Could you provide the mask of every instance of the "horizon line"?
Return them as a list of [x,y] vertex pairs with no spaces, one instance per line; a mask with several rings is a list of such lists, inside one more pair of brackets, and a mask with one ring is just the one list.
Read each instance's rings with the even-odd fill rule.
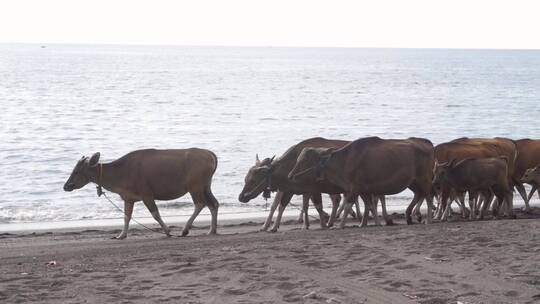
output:
[[404,49],[447,50],[487,50],[528,51],[539,51],[540,48],[522,48],[478,47],[430,47],[422,46],[418,47],[414,46],[324,46],[308,45],[304,46],[296,45],[244,45],[240,44],[236,45],[232,44],[231,45],[209,44],[182,44],[142,43],[108,43],[100,42],[96,43],[92,42],[10,42],[0,41],[0,45],[18,45],[37,45],[41,46],[54,45],[68,45],[119,46],[155,47],[208,47],[225,48],[229,47],[236,48],[310,48],[314,49],[319,48],[344,49]]

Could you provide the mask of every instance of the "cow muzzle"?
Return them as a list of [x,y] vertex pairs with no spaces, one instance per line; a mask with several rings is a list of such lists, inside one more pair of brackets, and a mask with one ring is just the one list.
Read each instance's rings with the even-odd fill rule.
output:
[[73,191],[75,188],[75,184],[73,183],[66,183],[63,188],[65,190],[63,191],[69,192]]
[[246,194],[242,193],[240,193],[238,199],[238,201],[242,203],[246,203],[249,202],[250,199],[249,198]]

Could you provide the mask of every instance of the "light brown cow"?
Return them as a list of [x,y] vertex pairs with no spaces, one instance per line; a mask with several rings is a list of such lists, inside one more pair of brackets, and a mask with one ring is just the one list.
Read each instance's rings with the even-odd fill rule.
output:
[[[519,183],[519,179],[515,180],[514,175],[518,153],[516,144],[514,140],[507,138],[500,137],[490,138],[470,138],[464,137],[455,140],[452,142],[457,142],[478,145],[490,146],[497,151],[499,157],[506,157],[507,161],[508,179],[508,183],[512,189],[517,183]],[[505,204],[497,207],[502,209],[509,217],[514,217],[513,210],[513,192],[510,192],[504,200]]]
[[[508,160],[508,178],[510,186],[513,187],[513,172],[517,155],[516,147],[513,141],[505,138],[484,139],[480,138],[460,138],[450,142],[440,144],[435,147],[435,159],[437,163],[443,163],[455,160],[462,160],[468,158],[485,158],[505,156]],[[441,199],[436,217],[446,220],[449,213],[450,207],[448,200],[452,193],[452,189],[448,189],[444,187],[439,190]],[[510,216],[513,216],[512,203],[512,193],[511,191],[505,199],[507,203],[506,213]],[[474,195],[469,194],[469,202],[472,206]],[[462,193],[455,193],[454,196],[464,195]],[[499,208],[502,206],[494,206],[494,208]]]
[[515,141],[515,143],[518,151],[513,178],[514,178],[516,188],[522,197],[525,203],[525,210],[528,211],[530,210],[530,206],[529,202],[534,192],[538,189],[538,185],[535,183],[532,184],[532,188],[529,194],[527,194],[521,180],[525,173],[528,169],[533,168],[540,165],[540,140],[522,139]]
[[[441,164],[437,163],[434,169],[434,178],[433,183],[449,189],[453,189],[459,193],[470,191],[475,193],[477,192],[481,193],[485,196],[489,197],[494,193],[500,205],[511,191],[508,179],[507,159],[505,156],[501,158],[469,158],[458,161],[454,160],[447,162]],[[480,214],[483,215],[487,208],[488,204],[484,204]],[[497,216],[497,209],[493,208],[493,215]],[[474,208],[471,208],[471,212],[474,212]]]
[[[345,190],[345,210],[350,210],[357,196],[361,196],[368,206],[373,206],[373,197],[377,195],[389,195],[396,194],[408,188],[413,191],[414,197],[408,209],[412,209],[420,201],[425,197],[428,203],[428,214],[426,223],[430,223],[431,215],[433,194],[432,187],[432,170],[434,163],[433,146],[429,140],[414,138],[402,140],[386,140],[376,137],[369,137],[356,140],[338,150],[326,149],[304,149],[298,158],[296,164],[289,174],[289,179],[301,179],[303,175],[311,174],[315,171],[321,180],[338,186]],[[346,223],[347,211],[340,224],[341,229]]]
[[83,187],[91,182],[112,192],[119,194],[124,201],[124,207],[125,217],[123,231],[115,238],[120,239],[126,238],[129,224],[135,202],[142,200],[154,218],[161,226],[167,235],[170,235],[170,230],[161,219],[155,200],[171,200],[176,199],[189,192],[195,204],[195,209],[182,231],[182,236],[187,235],[196,217],[206,205],[211,211],[211,226],[209,234],[215,234],[217,227],[217,216],[219,204],[211,190],[211,181],[217,167],[217,157],[212,151],[190,147],[190,149],[162,150],[151,149],[134,151],[110,163],[99,163],[100,153],[96,153],[90,158],[84,157],[78,161],[64,187],[64,191],[72,191]]

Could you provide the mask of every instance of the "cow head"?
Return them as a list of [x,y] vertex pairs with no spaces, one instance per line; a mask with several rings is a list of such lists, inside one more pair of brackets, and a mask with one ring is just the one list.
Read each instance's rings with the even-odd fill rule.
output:
[[521,179],[521,182],[530,184],[539,185],[540,185],[540,165],[533,168],[527,169]]
[[321,148],[317,148],[307,147],[302,150],[298,157],[295,165],[288,175],[288,178],[293,181],[308,180],[318,180],[316,181],[324,180],[325,165],[334,149]]
[[272,174],[272,161],[274,160],[275,156],[271,158],[266,158],[260,161],[257,154],[256,159],[255,165],[250,168],[245,178],[245,184],[242,191],[239,195],[238,200],[243,203],[247,203],[252,199],[256,197],[266,189],[269,187],[271,172]]
[[83,187],[91,181],[90,177],[93,173],[93,168],[97,167],[99,161],[100,155],[99,151],[89,158],[84,156],[78,161],[73,170],[70,176],[64,185],[63,189],[69,192]]
[[453,159],[451,161],[443,163],[440,163],[436,162],[434,167],[433,174],[433,181],[432,183],[436,190],[437,189],[441,186],[441,184],[447,181],[448,173],[450,169],[452,169],[455,165],[456,161],[457,160]]

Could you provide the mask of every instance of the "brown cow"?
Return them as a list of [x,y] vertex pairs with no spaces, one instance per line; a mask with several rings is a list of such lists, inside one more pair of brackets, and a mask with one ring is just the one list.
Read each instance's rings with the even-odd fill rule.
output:
[[[414,197],[408,208],[408,222],[410,218],[410,212],[417,203],[426,198],[428,205],[428,214],[426,223],[430,223],[431,215],[433,194],[432,187],[432,170],[434,163],[433,146],[429,140],[414,138],[402,140],[386,140],[376,137],[369,137],[356,140],[338,150],[326,149],[304,149],[298,159],[296,164],[289,174],[293,180],[300,179],[303,175],[316,173],[321,181],[327,182],[338,186],[345,190],[345,210],[350,210],[352,204],[357,196],[361,196],[368,206],[373,206],[373,197],[379,195],[389,195],[396,194],[408,188],[413,191]],[[341,229],[346,223],[347,211],[340,224]]]
[[[491,200],[492,192],[496,196],[499,206],[512,190],[508,181],[508,174],[507,159],[505,156],[501,158],[467,158],[459,161],[455,160],[441,164],[437,163],[434,169],[434,185],[439,185],[446,188],[453,189],[459,193],[469,191],[474,193],[478,192],[487,197]],[[481,217],[489,204],[484,204],[480,213]],[[497,212],[497,208],[493,208],[493,215],[495,216]],[[474,208],[471,208],[471,212],[474,213]]]
[[142,200],[154,218],[161,226],[166,234],[170,236],[170,230],[161,219],[155,200],[169,200],[176,199],[189,192],[195,204],[195,209],[182,231],[182,236],[187,235],[196,217],[206,205],[211,211],[211,226],[209,234],[215,234],[217,227],[217,216],[219,204],[211,190],[211,181],[217,167],[217,157],[212,151],[192,147],[191,149],[161,150],[152,149],[133,151],[110,163],[99,163],[100,153],[95,153],[91,158],[83,157],[76,165],[64,186],[64,191],[71,191],[81,188],[91,182],[112,192],[119,194],[124,201],[124,210],[125,214],[123,231],[115,238],[120,239],[126,238],[129,224],[135,202]]
[[540,140],[523,139],[515,141],[515,143],[518,151],[513,178],[514,178],[516,188],[522,197],[525,203],[525,210],[528,211],[530,210],[530,206],[529,202],[531,198],[534,193],[538,188],[538,184],[534,183],[532,184],[532,188],[528,196],[527,194],[521,180],[525,173],[528,169],[533,168],[540,165]]
[[[512,178],[517,151],[513,141],[505,138],[484,139],[480,138],[460,138],[450,142],[437,145],[435,148],[435,159],[437,163],[444,163],[453,160],[462,160],[468,158],[485,158],[505,156],[508,160],[508,174],[509,186],[513,186]],[[452,189],[447,189],[443,187],[440,191],[441,198],[439,212],[437,212],[437,217],[446,220],[450,209],[448,202],[448,198],[452,195]],[[512,205],[512,192],[504,199],[508,203],[507,210],[508,215],[513,216]],[[469,201],[471,205],[475,195],[469,194]],[[454,196],[459,196],[464,194],[454,192]],[[495,207],[499,208],[500,206]]]
[[[493,138],[470,138],[464,137],[462,138],[456,139],[452,142],[457,142],[471,144],[490,146],[499,154],[497,156],[506,157],[508,161],[507,163],[508,171],[508,181],[511,188],[513,188],[519,181],[519,177],[516,181],[514,178],[515,165],[518,154],[516,143],[512,140],[508,138],[497,137]],[[506,204],[497,207],[499,208],[504,207],[505,213],[506,213],[513,218],[513,192],[510,192],[504,201]]]

